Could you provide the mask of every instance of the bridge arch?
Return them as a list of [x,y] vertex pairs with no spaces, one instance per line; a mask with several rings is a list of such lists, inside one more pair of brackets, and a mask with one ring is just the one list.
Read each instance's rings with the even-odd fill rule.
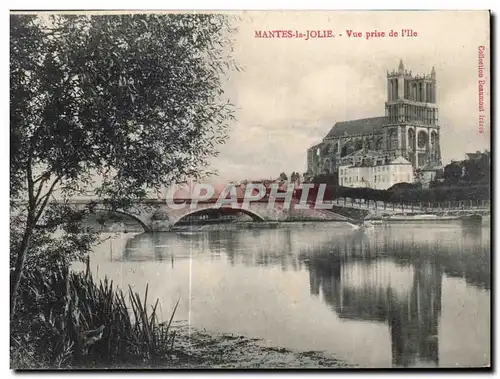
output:
[[149,232],[152,230],[151,225],[149,225],[143,220],[137,216],[136,216],[131,213],[121,210],[106,208],[97,208],[96,207],[95,212],[103,212],[111,214],[117,214],[126,216],[140,224],[141,227],[143,228],[144,232]]
[[222,213],[230,214],[233,213],[242,213],[247,215],[251,217],[253,221],[258,222],[265,221],[265,218],[253,211],[252,210],[236,208],[224,207],[219,208],[211,207],[206,208],[194,210],[186,213],[181,216],[176,220],[172,222],[172,226],[174,226],[180,222],[191,216],[198,215],[208,214],[215,211],[219,211]]

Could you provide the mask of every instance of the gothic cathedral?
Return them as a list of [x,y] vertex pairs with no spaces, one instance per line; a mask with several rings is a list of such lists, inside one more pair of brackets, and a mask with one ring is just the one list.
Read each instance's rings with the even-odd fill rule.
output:
[[440,140],[440,129],[436,99],[436,74],[433,66],[430,75],[413,75],[411,71],[406,70],[401,60],[397,71],[387,72],[387,100],[385,104],[385,116],[338,122],[333,126],[322,142],[308,149],[308,173],[312,176],[337,173],[339,164],[351,155],[377,157],[386,162],[401,157],[412,163],[414,169],[428,169],[441,167]]

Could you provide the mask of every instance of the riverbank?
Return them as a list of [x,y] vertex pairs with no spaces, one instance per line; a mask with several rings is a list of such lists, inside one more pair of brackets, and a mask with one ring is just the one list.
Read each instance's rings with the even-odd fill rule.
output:
[[176,334],[171,363],[164,368],[185,369],[264,369],[311,368],[323,369],[332,368],[351,368],[356,367],[323,352],[308,351],[302,352],[276,347],[264,347],[261,340],[229,334],[215,334],[200,330],[189,328],[186,322],[177,322],[171,327]]
[[[236,335],[211,333],[189,327],[186,322],[161,322],[158,313],[158,300],[152,304],[148,302],[148,284],[143,297],[135,292],[129,284],[129,291],[124,292],[113,284],[113,280],[93,278],[88,260],[84,270],[70,270],[62,265],[48,273],[42,270],[32,270],[26,279],[29,285],[22,288],[21,297],[23,301],[16,317],[16,322],[11,325],[11,368],[18,370],[29,369],[147,369],[151,368],[190,369],[234,368],[239,369],[266,368],[339,368],[352,366],[322,352],[298,352],[282,348],[265,346],[264,341]],[[171,321],[176,313],[178,302],[172,310]]]

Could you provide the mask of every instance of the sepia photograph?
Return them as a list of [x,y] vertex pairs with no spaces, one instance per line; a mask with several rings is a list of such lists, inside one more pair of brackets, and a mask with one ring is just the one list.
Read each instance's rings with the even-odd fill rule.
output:
[[163,370],[324,369],[350,371],[365,369],[492,369],[491,228],[491,16],[488,10],[335,11],[331,10],[151,11],[53,11],[11,11],[9,16],[10,140],[10,370]]

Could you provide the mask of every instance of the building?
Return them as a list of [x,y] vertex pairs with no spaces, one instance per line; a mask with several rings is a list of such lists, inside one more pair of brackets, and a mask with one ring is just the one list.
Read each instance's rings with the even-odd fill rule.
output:
[[490,151],[486,150],[484,152],[478,151],[474,153],[466,153],[467,159],[471,161],[477,161],[475,162],[483,161],[488,163],[489,165],[491,162],[491,155]]
[[385,159],[382,155],[375,152],[364,152],[360,151],[343,158],[339,166],[339,185],[347,187],[364,187],[383,190],[392,187],[394,184],[403,182],[412,183],[414,180],[414,174],[412,164],[401,156],[391,161]]
[[421,183],[425,189],[429,187],[431,182],[438,180],[438,176],[442,176],[443,171],[443,167],[442,166],[434,165],[425,165],[425,166],[419,169],[417,181]]
[[438,120],[438,108],[436,102],[436,73],[433,66],[430,75],[415,75],[405,69],[401,60],[397,71],[387,72],[387,100],[385,104],[385,116],[337,122],[331,129],[322,141],[308,149],[307,154],[308,175],[313,176],[324,174],[337,174],[343,158],[359,151],[374,151],[382,156],[387,161],[392,161],[400,157],[411,163],[413,169],[429,166],[441,166],[440,139],[440,126]]

